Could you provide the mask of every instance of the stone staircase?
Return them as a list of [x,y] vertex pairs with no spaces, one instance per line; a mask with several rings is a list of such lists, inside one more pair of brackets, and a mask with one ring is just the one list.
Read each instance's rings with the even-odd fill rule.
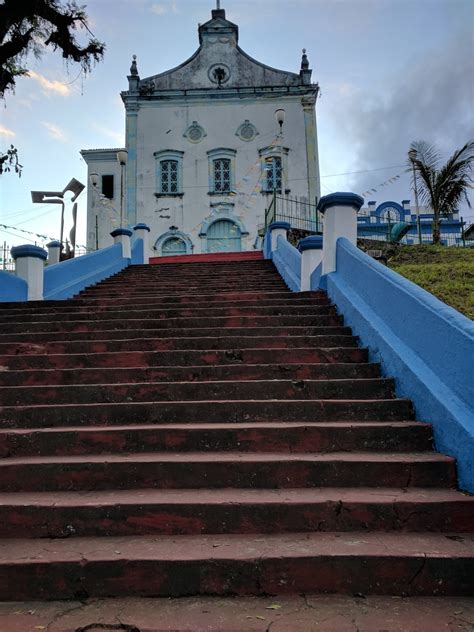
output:
[[414,420],[411,402],[395,397],[393,380],[381,375],[323,292],[290,293],[270,262],[253,257],[228,258],[132,267],[66,301],[3,304],[0,309],[0,453],[0,600],[57,599],[116,596],[253,595],[324,592],[349,594],[468,595],[473,591],[473,498],[456,491],[455,462],[433,451],[430,425]]

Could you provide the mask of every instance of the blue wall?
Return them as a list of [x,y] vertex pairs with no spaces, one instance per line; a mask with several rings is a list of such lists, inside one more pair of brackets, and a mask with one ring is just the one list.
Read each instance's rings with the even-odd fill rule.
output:
[[0,271],[0,302],[8,302],[27,301],[28,297],[28,287],[26,281],[8,272]]
[[144,241],[140,238],[136,238],[132,244],[131,251],[131,265],[144,264]]
[[80,257],[49,266],[45,269],[44,278],[44,299],[54,300],[70,298],[86,287],[98,282],[120,271],[130,264],[130,259],[122,257],[122,244],[114,244],[114,245],[88,254]]
[[299,291],[301,286],[301,253],[282,236],[280,235],[277,240],[277,248],[272,254],[273,261],[280,274],[288,286],[293,291]]
[[474,493],[474,323],[427,292],[379,263],[361,251],[344,238],[337,241],[337,271],[326,276],[328,293],[349,325],[369,349],[372,361],[380,362],[386,375],[396,376],[397,395],[412,398],[419,419],[433,424],[436,449],[457,458],[459,486]]

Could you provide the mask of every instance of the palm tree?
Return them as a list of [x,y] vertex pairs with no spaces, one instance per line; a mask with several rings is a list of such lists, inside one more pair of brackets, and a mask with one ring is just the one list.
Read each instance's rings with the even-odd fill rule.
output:
[[472,171],[474,160],[474,141],[470,141],[454,152],[445,164],[441,166],[441,157],[437,149],[424,141],[416,141],[411,144],[408,154],[408,164],[413,171],[414,187],[416,200],[419,192],[422,203],[432,208],[433,216],[433,243],[437,245],[440,241],[440,222],[441,216],[448,216],[457,210],[460,202],[464,200],[471,209],[471,204],[466,190],[473,187]]

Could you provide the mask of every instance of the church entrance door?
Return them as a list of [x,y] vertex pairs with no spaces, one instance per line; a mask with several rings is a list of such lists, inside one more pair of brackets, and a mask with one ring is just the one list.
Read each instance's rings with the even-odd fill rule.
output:
[[212,223],[207,232],[207,252],[241,252],[241,232],[239,226],[230,220],[222,219]]

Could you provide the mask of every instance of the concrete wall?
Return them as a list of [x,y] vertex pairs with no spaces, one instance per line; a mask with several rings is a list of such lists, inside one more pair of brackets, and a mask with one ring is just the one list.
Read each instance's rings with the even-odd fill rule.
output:
[[0,302],[5,302],[28,301],[28,287],[26,282],[13,274],[5,271],[0,271]]
[[70,298],[85,288],[102,280],[120,271],[130,264],[130,259],[122,257],[122,244],[115,244],[101,250],[47,267],[44,272],[44,299],[57,300]]
[[395,377],[398,396],[408,397],[413,401],[418,419],[433,423],[436,449],[457,459],[460,488],[474,492],[474,323],[427,292],[365,254],[344,238],[337,241],[337,271],[327,276],[327,292],[344,317],[346,323],[369,349],[372,361],[380,362],[386,375]]

